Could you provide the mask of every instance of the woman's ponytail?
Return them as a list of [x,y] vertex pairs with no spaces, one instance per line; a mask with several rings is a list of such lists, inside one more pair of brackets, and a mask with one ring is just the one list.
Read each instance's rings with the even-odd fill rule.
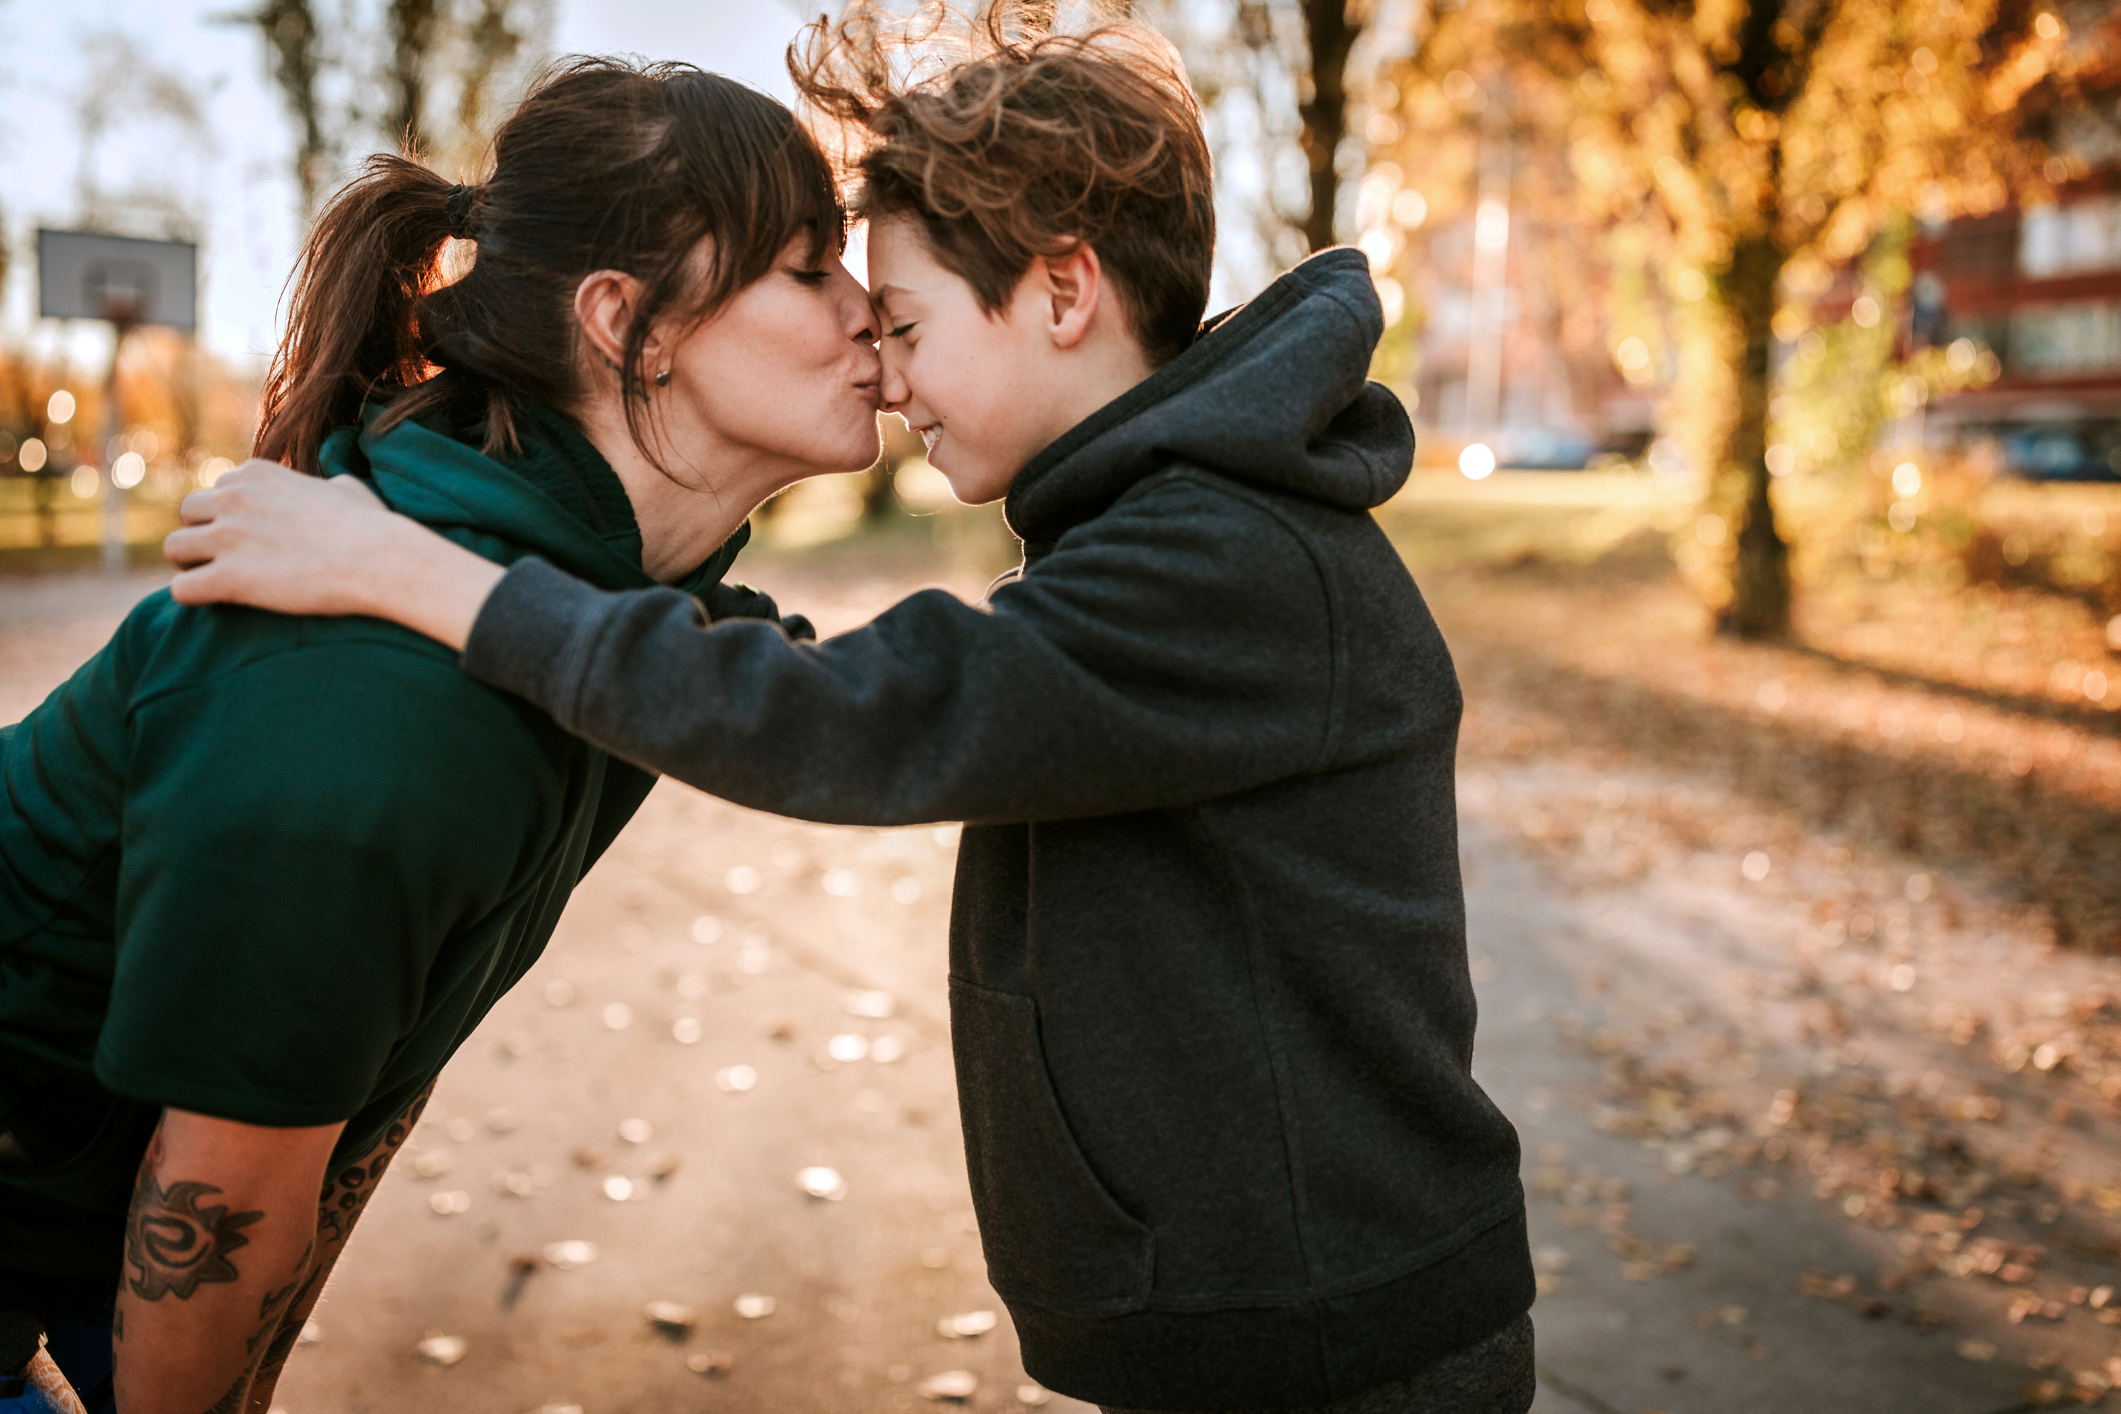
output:
[[333,198],[317,218],[304,247],[293,282],[286,335],[275,354],[263,391],[254,454],[315,473],[320,446],[331,429],[357,421],[361,407],[381,394],[419,383],[429,374],[419,322],[420,296],[437,282],[439,260],[453,227],[463,228],[452,208],[454,185],[416,160],[379,154],[367,160],[360,175]]

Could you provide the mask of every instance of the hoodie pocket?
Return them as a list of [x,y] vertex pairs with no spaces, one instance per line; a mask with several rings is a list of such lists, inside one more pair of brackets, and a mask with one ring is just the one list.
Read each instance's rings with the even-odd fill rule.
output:
[[1063,1115],[1043,1057],[1036,1003],[1030,997],[995,991],[953,978],[950,982],[953,1037],[970,1181],[991,1281],[999,1293],[1079,1315],[1112,1315],[1146,1307],[1153,1273],[1153,1234],[1114,1200],[1088,1164]]

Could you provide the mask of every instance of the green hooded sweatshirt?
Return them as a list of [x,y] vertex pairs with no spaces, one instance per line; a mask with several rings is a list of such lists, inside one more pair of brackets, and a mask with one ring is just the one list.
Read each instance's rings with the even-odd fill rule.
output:
[[[574,886],[640,804],[655,778],[559,730],[543,712],[465,677],[451,651],[394,625],[362,618],[294,618],[238,607],[183,608],[162,591],[145,598],[103,649],[20,723],[0,729],[0,1126],[16,1143],[0,1160],[0,1280],[118,1272],[122,1222],[141,1153],[163,1106],[273,1127],[347,1122],[333,1164],[366,1154],[542,951]],[[326,441],[324,473],[364,475],[388,504],[498,563],[533,553],[607,589],[646,587],[639,531],[619,478],[574,426],[546,408],[531,408],[519,455],[495,460],[476,451],[484,430],[404,423],[381,435],[346,427]],[[701,592],[720,577],[746,536],[742,531],[680,588]]]

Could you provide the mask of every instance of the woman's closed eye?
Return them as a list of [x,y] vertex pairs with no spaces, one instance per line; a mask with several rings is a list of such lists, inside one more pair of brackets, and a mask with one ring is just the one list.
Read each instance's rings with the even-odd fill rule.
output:
[[917,321],[902,324],[889,328],[885,334],[885,338],[902,339],[917,327]]

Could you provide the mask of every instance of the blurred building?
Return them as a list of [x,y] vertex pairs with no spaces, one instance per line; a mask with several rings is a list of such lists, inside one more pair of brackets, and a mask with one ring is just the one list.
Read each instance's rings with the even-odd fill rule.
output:
[[1956,360],[1981,359],[1992,376],[1979,386],[1942,396],[1927,412],[1923,440],[1932,444],[1995,438],[2010,470],[2025,476],[2121,479],[2121,89],[2088,95],[2083,110],[2066,115],[2049,175],[2058,179],[2055,201],[1929,225],[1911,253],[1915,276],[1907,313],[1907,334],[1912,347],[1946,347]]
[[1943,396],[1930,410],[1925,440],[1951,442],[1995,436],[2012,471],[2035,476],[2121,475],[2121,166],[2096,173],[2062,190],[2058,203],[1957,220],[1919,241],[1912,256],[1916,274],[1909,311],[1909,335],[1915,347],[1959,345],[1959,357],[1993,356],[1996,377],[1982,386]]
[[1448,446],[1479,439],[1494,448],[1501,465],[1551,469],[1576,468],[1606,453],[1635,454],[1649,441],[1665,371],[1660,349],[1638,337],[1619,357],[1639,360],[1617,364],[1607,315],[1609,267],[1539,220],[1537,211],[1489,199],[1427,228],[1418,278],[1425,314],[1413,387],[1417,420]]

